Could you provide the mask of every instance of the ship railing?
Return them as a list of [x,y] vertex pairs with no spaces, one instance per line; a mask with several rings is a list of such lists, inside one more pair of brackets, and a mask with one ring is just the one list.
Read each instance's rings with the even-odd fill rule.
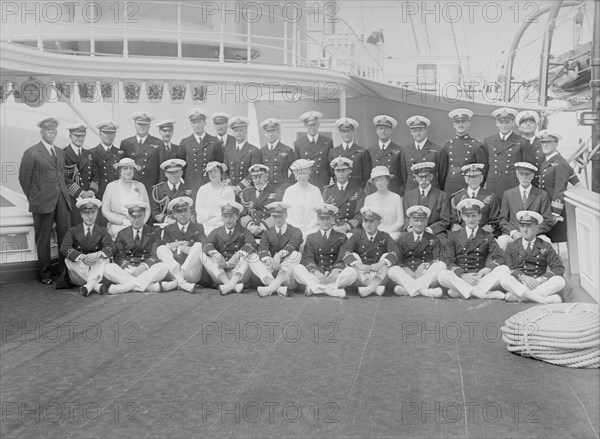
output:
[[[143,5],[166,6],[176,11],[175,29],[165,26],[160,28],[143,26],[143,22],[132,24],[123,19],[118,24],[106,21],[83,20],[70,22],[46,23],[42,20],[36,26],[37,35],[25,35],[18,31],[19,21],[6,20],[2,27],[0,41],[33,46],[42,51],[80,56],[92,56],[134,58],[150,58],[154,56],[136,53],[130,46],[130,42],[153,41],[176,44],[176,49],[160,55],[160,58],[189,59],[218,62],[240,62],[250,64],[268,64],[293,67],[308,67],[329,70],[377,80],[383,80],[381,52],[373,45],[360,38],[346,21],[336,15],[330,23],[321,23],[320,28],[310,21],[311,8],[297,6],[307,18],[303,21],[291,21],[285,17],[277,15],[269,15],[269,27],[277,29],[278,34],[272,35],[266,33],[264,24],[248,19],[243,26],[236,22],[237,32],[232,32],[225,28],[233,25],[225,20],[220,20],[203,30],[185,28],[191,23],[183,20],[186,8],[200,9],[205,7],[205,2],[191,3],[182,2],[148,1]],[[204,45],[213,45],[215,50],[210,57],[190,56],[185,55],[187,45],[198,45],[199,41]],[[122,50],[118,53],[107,53],[98,48],[104,41],[114,41],[118,37],[122,43]],[[69,41],[88,42],[89,48],[48,47],[63,39],[67,47]],[[128,11],[128,2],[123,2],[124,14]],[[68,30],[62,30],[59,26],[67,26]],[[240,27],[246,28],[240,33]],[[219,6],[224,4],[210,3]]]

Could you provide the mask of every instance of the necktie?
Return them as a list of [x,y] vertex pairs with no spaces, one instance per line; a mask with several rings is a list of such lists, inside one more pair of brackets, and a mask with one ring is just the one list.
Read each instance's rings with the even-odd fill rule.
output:
[[525,207],[527,200],[527,196],[526,191],[523,191],[522,194],[522,201],[523,207]]
[[345,189],[345,185],[341,185],[340,187],[340,191],[343,192]]
[[77,151],[77,155],[80,160],[81,157],[81,148],[78,148]]
[[86,239],[92,238],[91,237],[91,230],[88,226],[88,228],[86,228],[86,233],[85,235]]
[[314,146],[315,144],[316,143],[314,138],[310,138],[312,139],[309,139],[309,144],[310,142],[311,146]]
[[185,226],[181,228],[182,235],[183,234],[187,233],[186,232],[186,228]]
[[140,244],[141,238],[140,239],[140,234],[139,229],[137,232],[136,230],[136,235],[134,241],[136,245],[136,246]]
[[470,198],[475,198],[475,193],[474,192],[470,192]]
[[242,145],[240,144],[235,145],[237,146],[237,150],[240,151],[242,149]]
[[53,145],[50,149],[52,157],[55,163],[57,162],[57,158],[56,154],[54,150],[54,149]]
[[474,234],[474,229],[470,229],[469,241],[470,241],[474,238],[475,232]]
[[370,236],[369,239],[370,242],[373,242],[374,241],[374,237],[372,236]]
[[170,153],[170,145],[167,143],[165,143],[165,147],[168,153]]
[[380,144],[380,148],[383,152],[385,149],[385,145],[384,144]]
[[277,228],[277,234],[280,239],[282,235],[282,232],[280,228]]
[[419,245],[421,241],[421,235],[418,235],[416,241],[416,245]]
[[424,199],[426,196],[425,192],[422,188],[421,193],[421,197]]
[[322,232],[322,236],[324,240],[327,240],[327,234],[326,232]]

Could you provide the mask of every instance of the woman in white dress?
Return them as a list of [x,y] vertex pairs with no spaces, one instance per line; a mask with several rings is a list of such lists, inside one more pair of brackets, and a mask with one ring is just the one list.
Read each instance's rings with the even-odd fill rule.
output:
[[288,215],[287,222],[292,225],[299,228],[302,232],[305,241],[308,235],[319,230],[317,219],[317,214],[314,208],[324,202],[319,188],[309,183],[309,178],[314,161],[304,159],[300,159],[293,162],[290,168],[293,172],[297,182],[285,190],[283,197],[282,202],[291,206],[288,210]]
[[208,176],[210,181],[199,188],[197,193],[195,205],[196,213],[196,222],[203,225],[206,236],[213,230],[223,225],[223,221],[221,217],[221,204],[225,202],[235,202],[235,194],[233,188],[223,182],[223,176],[227,169],[226,165],[220,162],[212,161],[207,164],[205,172]]
[[370,181],[375,185],[377,191],[365,198],[364,207],[377,207],[384,215],[379,229],[389,234],[395,242],[400,236],[400,231],[404,223],[404,217],[402,203],[402,197],[394,192],[390,191],[388,187],[391,180],[392,176],[386,166],[377,166],[372,169]]
[[[107,229],[114,241],[118,232],[130,225],[128,214],[128,210],[125,206],[130,203],[140,201],[149,204],[149,198],[145,186],[140,182],[133,180],[135,171],[141,169],[132,158],[123,158],[117,164],[119,175],[119,179],[108,184],[102,199],[102,214],[108,220]],[[151,213],[148,208],[145,215],[144,222],[147,222]]]

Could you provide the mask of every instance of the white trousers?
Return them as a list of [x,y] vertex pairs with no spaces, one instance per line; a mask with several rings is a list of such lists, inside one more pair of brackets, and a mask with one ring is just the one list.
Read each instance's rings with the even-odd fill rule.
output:
[[240,283],[246,283],[250,279],[251,273],[246,258],[241,258],[233,269],[229,269],[225,270],[219,267],[216,258],[209,256],[205,256],[204,263],[204,267],[211,277],[215,284],[221,284],[220,276],[224,275],[231,279],[233,274],[237,273],[241,275]]
[[89,266],[80,261],[75,262],[65,258],[65,264],[68,270],[70,280],[74,285],[81,286],[88,285],[90,290],[101,280],[104,273],[105,266],[109,263],[109,260],[104,258],[100,259],[93,265]]
[[[183,271],[184,281],[192,283],[196,283],[200,280],[203,268],[202,259],[206,257],[202,249],[202,243],[196,242],[191,248],[189,253],[181,266],[181,270]],[[173,251],[169,249],[167,245],[162,245],[157,248],[157,256],[167,267],[170,273],[173,273],[179,264],[175,259],[173,255]]]
[[[308,271],[308,269],[303,265],[299,264],[294,267],[293,274],[295,280],[299,283],[305,285],[314,292],[318,286],[322,285],[319,281],[315,275]],[[335,283],[327,284],[327,288],[336,289],[340,288],[339,285],[340,276],[338,275]]]
[[[459,277],[453,272],[449,270],[442,270],[438,275],[438,282],[444,287],[453,289],[459,291],[464,298],[467,298],[471,296],[471,292],[474,287]],[[501,265],[496,267],[489,273],[482,277],[476,286],[486,292],[500,287],[500,279],[505,275],[510,274],[509,266]]]
[[354,285],[355,287],[366,286],[371,282],[374,277],[378,277],[381,281],[379,285],[384,285],[387,278],[388,268],[389,267],[385,266],[376,272],[369,272],[365,273],[353,267],[347,267],[341,271],[341,272],[338,276],[337,283],[339,288],[343,288]]
[[439,273],[447,268],[446,264],[441,261],[436,261],[427,268],[419,278],[415,279],[410,276],[404,269],[398,266],[389,267],[388,274],[389,279],[405,288],[408,293],[411,297],[414,297],[419,289],[428,289],[437,283]]
[[[564,278],[561,276],[553,276],[547,280],[531,291],[531,292],[539,295],[543,297],[558,293],[564,289],[566,283]],[[513,276],[509,274],[508,275],[502,276],[500,280],[501,286],[508,292],[521,298],[528,289],[525,285]]]
[[[284,271],[286,276],[285,278],[284,285],[289,285],[289,281],[293,279],[294,268],[298,265],[301,258],[301,254],[295,250],[287,256],[280,264],[280,271]],[[264,279],[269,276],[274,278],[273,273],[274,270],[268,268],[266,264],[256,257],[251,259],[248,263],[250,269],[264,284]]]
[[116,284],[133,284],[139,287],[143,292],[152,283],[159,282],[163,280],[168,273],[168,268],[162,261],[153,265],[147,270],[136,277],[130,274],[128,270],[122,269],[119,265],[112,263],[106,265],[104,272],[104,276],[112,282]]

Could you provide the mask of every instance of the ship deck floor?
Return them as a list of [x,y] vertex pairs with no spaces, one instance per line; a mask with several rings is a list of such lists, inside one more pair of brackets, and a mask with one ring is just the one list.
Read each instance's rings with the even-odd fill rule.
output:
[[[339,437],[503,438],[516,437],[562,438],[566,437],[599,438],[599,371],[561,367],[508,353],[499,330],[507,318],[533,304],[451,299],[399,298],[389,294],[361,299],[354,293],[346,300],[305,296],[258,298],[254,291],[222,297],[211,288],[194,295],[181,292],[82,297],[74,290],[58,290],[32,282],[3,284],[0,295],[2,329],[0,394],[2,403],[1,436],[5,438],[63,437],[157,438],[218,437],[328,438]],[[591,301],[583,292],[570,291],[568,300]]]

